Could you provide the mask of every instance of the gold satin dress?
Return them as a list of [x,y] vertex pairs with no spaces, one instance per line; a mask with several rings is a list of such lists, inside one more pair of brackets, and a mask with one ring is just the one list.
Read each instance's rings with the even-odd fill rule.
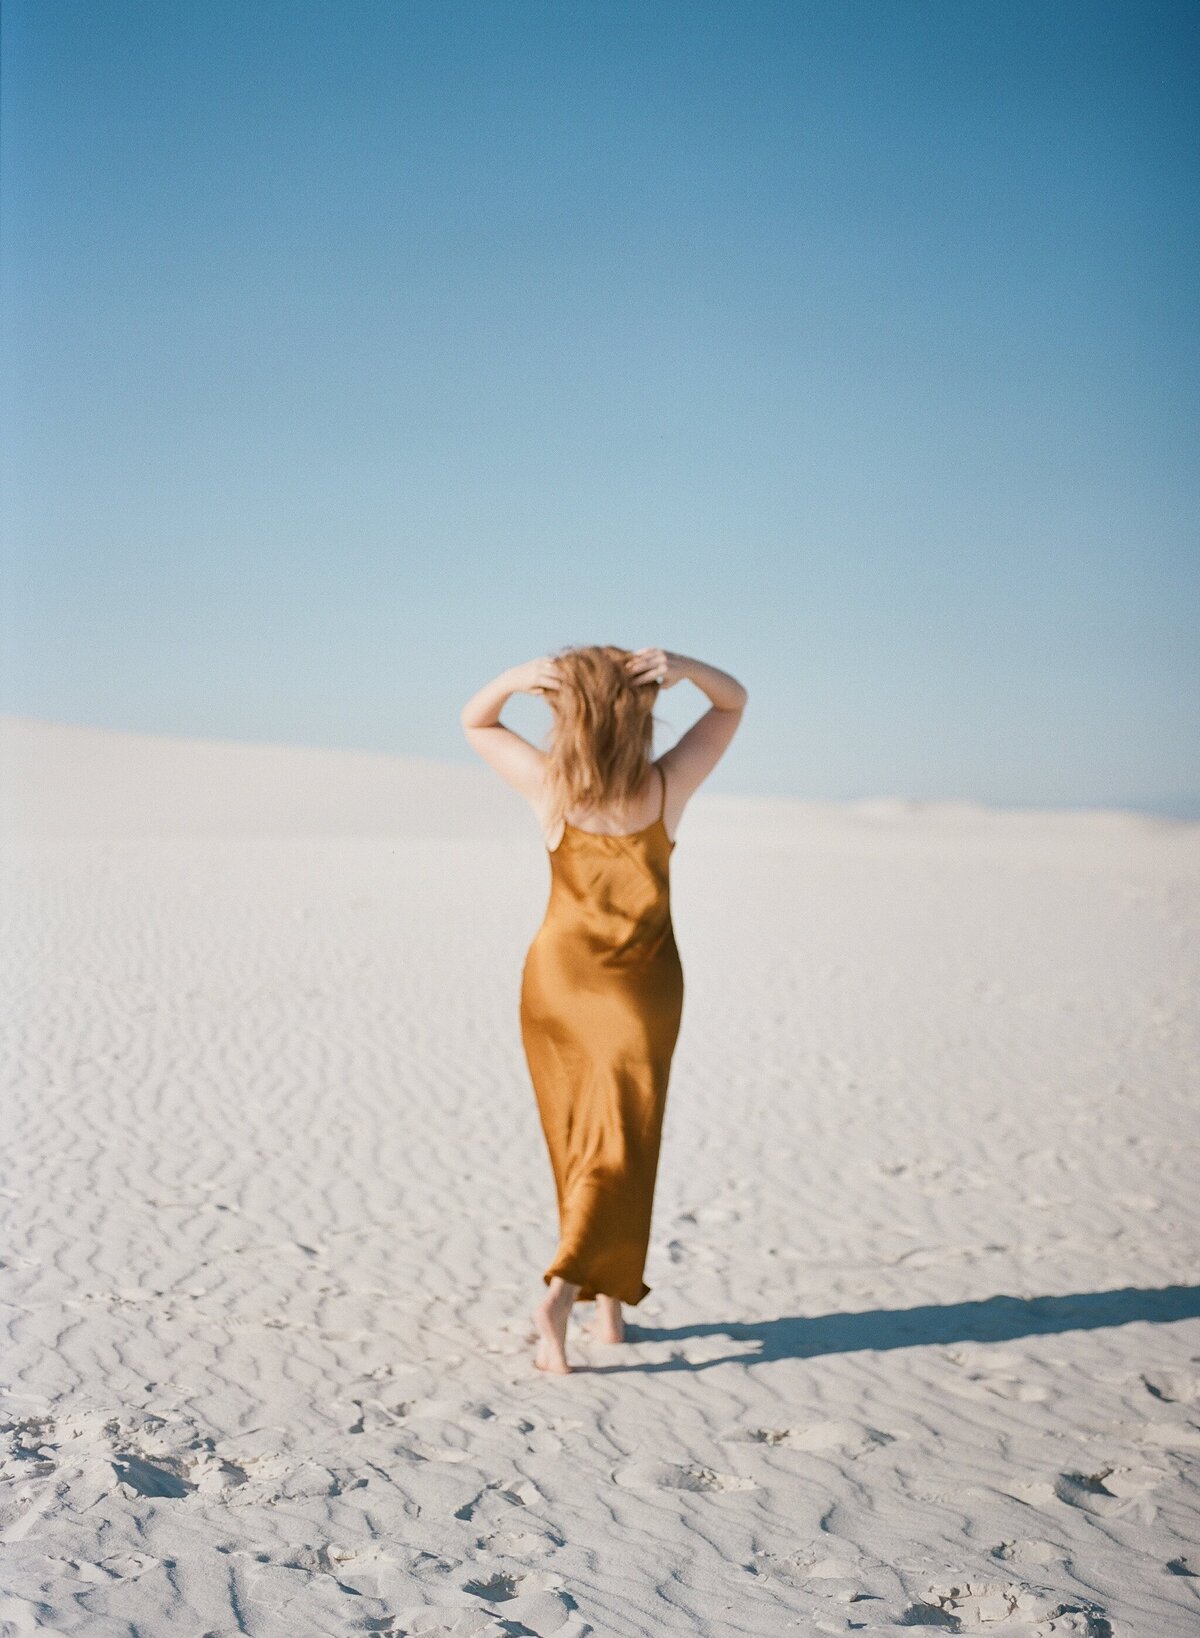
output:
[[554,1275],[581,1287],[577,1301],[592,1301],[599,1292],[634,1306],[652,1289],[643,1280],[670,1067],[681,1021],[684,983],[670,912],[669,867],[674,844],[664,829],[665,774],[656,762],[663,784],[659,818],[641,831],[619,835],[592,833],[564,823],[561,841],[549,854],[552,881],[546,914],[525,956],[519,1000],[522,1039],[555,1180],[560,1230],[557,1252],[542,1278],[547,1285]]

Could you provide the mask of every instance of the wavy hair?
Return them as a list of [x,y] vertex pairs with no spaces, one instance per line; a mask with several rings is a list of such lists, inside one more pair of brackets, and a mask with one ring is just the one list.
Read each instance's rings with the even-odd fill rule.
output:
[[632,651],[612,645],[580,645],[559,649],[552,657],[560,686],[544,693],[554,716],[547,744],[547,787],[555,817],[564,817],[568,809],[626,805],[643,790],[649,775],[658,684],[652,681],[633,682],[623,664]]

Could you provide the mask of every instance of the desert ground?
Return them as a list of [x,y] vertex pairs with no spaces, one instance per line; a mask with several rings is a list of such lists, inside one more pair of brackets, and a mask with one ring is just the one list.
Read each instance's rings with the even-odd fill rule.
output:
[[671,897],[687,992],[667,1108],[645,1297],[621,1346],[592,1342],[572,1319],[570,1376],[535,1371],[530,1314],[555,1245],[554,1188],[517,1031],[520,964],[545,909],[549,869],[534,814],[485,767],[313,748],[193,741],[9,717],[0,722],[4,1014],[0,1634],[86,1634],[86,1638],[302,1638],[356,1633],[551,1638],[946,1632],[1032,1638],[1186,1638],[1200,1630],[1200,1131],[1200,824],[1108,810],[1039,811],[893,798],[828,803],[699,792],[679,825]]

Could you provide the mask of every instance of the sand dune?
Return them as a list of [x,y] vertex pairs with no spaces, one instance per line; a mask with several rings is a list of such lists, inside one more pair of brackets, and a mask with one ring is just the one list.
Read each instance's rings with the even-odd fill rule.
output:
[[619,1348],[572,1335],[573,1376],[534,1372],[528,1314],[553,1247],[553,1187],[516,1031],[520,963],[543,911],[549,875],[533,817],[486,769],[346,752],[173,740],[9,718],[0,723],[6,1045],[3,1148],[5,1383],[0,1414],[0,1634],[294,1638],[331,1634],[800,1635],[873,1631],[1180,1638],[1200,1628],[1200,1299],[1197,1159],[1200,825],[1124,813],[1010,811],[891,798],[851,804],[698,796],[680,826],[672,894],[688,991],[666,1122],[646,1297]]

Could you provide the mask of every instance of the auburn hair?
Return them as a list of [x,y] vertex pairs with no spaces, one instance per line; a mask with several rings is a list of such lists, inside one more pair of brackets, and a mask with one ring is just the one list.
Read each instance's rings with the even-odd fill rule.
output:
[[659,685],[652,680],[632,681],[624,663],[633,651],[612,645],[581,645],[562,648],[552,656],[559,686],[544,693],[554,715],[548,738],[546,778],[553,818],[563,817],[570,808],[624,807],[641,793],[650,775],[655,702]]

